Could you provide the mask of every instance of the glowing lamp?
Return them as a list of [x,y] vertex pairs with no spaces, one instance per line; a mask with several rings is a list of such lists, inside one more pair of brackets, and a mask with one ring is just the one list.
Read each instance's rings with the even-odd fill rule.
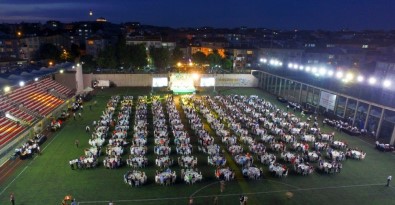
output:
[[384,80],[383,83],[383,87],[387,88],[391,86],[391,81],[387,80]]
[[8,92],[12,89],[11,88],[10,86],[6,86],[3,88],[4,92]]
[[376,78],[372,77],[370,77],[368,81],[369,83],[369,84],[373,85],[377,82]]
[[363,82],[364,81],[364,77],[362,76],[358,76],[357,79],[358,82]]

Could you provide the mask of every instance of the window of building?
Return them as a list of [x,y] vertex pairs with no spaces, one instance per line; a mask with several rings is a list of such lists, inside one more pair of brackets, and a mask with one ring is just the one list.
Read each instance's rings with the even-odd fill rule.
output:
[[364,44],[366,45],[362,45],[362,48],[368,48],[368,45]]

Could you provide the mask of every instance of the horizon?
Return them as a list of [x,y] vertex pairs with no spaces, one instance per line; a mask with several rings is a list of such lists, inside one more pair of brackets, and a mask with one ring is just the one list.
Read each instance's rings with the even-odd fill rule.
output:
[[[271,1],[267,0],[252,0],[248,2],[241,2],[234,0],[230,0],[225,3],[203,0],[191,3],[179,0],[165,1],[159,1],[149,0],[145,1],[133,0],[127,1],[117,0],[113,1],[107,0],[101,0],[81,2],[76,0],[38,0],[33,3],[28,0],[20,0],[16,1],[4,0],[0,5],[4,9],[0,10],[0,17],[3,23],[38,22],[45,22],[51,20],[66,22],[93,21],[100,17],[104,17],[110,22],[117,24],[125,22],[139,22],[143,25],[153,25],[162,27],[183,28],[211,27],[216,28],[237,28],[241,27],[254,28],[267,28],[279,30],[320,30],[337,31],[346,29],[355,31],[370,30],[395,30],[395,21],[388,21],[392,16],[392,12],[395,7],[395,1],[387,0],[352,0],[348,1],[336,0],[328,2],[309,0],[302,0],[297,2],[290,0]],[[94,15],[89,15],[91,10]]]

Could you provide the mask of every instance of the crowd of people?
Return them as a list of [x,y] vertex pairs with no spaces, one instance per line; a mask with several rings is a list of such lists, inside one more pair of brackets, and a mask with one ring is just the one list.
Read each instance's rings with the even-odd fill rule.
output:
[[[149,133],[148,128],[149,124],[147,119],[149,104],[151,102],[153,133],[154,139],[153,152],[156,156],[155,164],[158,168],[155,177],[155,182],[162,185],[170,185],[176,182],[178,174],[170,168],[176,161],[181,170],[180,179],[188,184],[193,184],[203,179],[202,173],[197,169],[198,161],[197,157],[193,156],[194,151],[191,141],[191,134],[197,138],[198,145],[197,150],[207,154],[207,163],[215,168],[214,174],[217,179],[228,181],[235,179],[235,171],[230,168],[225,156],[228,152],[237,165],[241,167],[243,176],[252,180],[262,178],[264,168],[256,163],[262,163],[274,176],[287,177],[290,170],[295,174],[308,175],[317,170],[327,173],[339,173],[342,167],[341,161],[351,158],[356,159],[365,159],[366,153],[359,149],[349,149],[346,143],[335,139],[335,133],[322,133],[316,116],[308,116],[305,121],[292,113],[281,109],[267,101],[256,96],[241,96],[237,95],[215,96],[180,96],[180,104],[189,126],[193,133],[188,132],[177,108],[173,95],[167,95],[163,99],[158,96],[138,96],[136,105],[133,105],[133,96],[126,96],[122,99],[118,96],[111,97],[103,114],[95,125],[89,143],[92,147],[85,150],[85,155],[75,160],[70,161],[71,168],[92,167],[97,166],[97,158],[103,150],[106,154],[103,163],[105,167],[112,169],[120,167],[123,163],[122,158],[125,146],[131,143],[129,157],[125,160],[127,165],[133,168],[124,175],[124,182],[132,186],[140,186],[146,183],[147,177],[140,169],[148,166],[148,160],[146,156],[148,152],[147,144]],[[127,139],[130,124],[129,120],[133,107],[135,106],[135,116],[133,124],[133,135],[131,140]],[[172,159],[171,155],[172,151],[171,142],[175,145],[177,160]],[[215,132],[215,136],[210,135],[203,121],[207,122],[211,129]],[[121,105],[117,116],[113,119],[114,112],[118,107],[120,101]],[[112,134],[108,137],[109,127],[114,127]],[[106,148],[101,147],[106,143]]]

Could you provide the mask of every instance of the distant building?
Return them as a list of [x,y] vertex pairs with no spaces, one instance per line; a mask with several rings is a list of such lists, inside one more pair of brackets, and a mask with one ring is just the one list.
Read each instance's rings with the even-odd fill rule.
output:
[[170,50],[174,50],[174,49],[176,46],[176,42],[169,41],[163,40],[159,37],[154,37],[152,38],[140,36],[138,37],[130,37],[126,38],[126,45],[133,45],[144,44],[147,50],[148,51],[150,47],[161,48],[167,48]]

